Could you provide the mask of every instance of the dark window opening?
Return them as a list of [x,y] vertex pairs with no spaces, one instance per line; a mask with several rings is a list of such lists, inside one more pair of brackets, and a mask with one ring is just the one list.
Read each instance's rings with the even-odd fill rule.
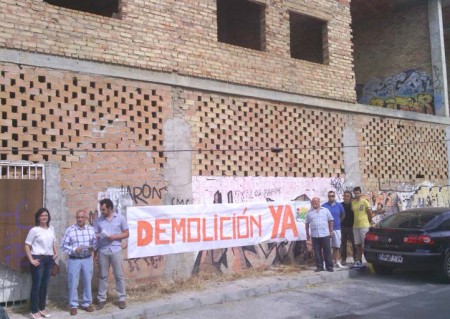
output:
[[292,12],[289,13],[290,19],[290,45],[291,57],[293,58],[322,64],[327,63],[328,58],[327,45],[327,22],[322,20]]
[[120,18],[119,5],[120,0],[94,0],[96,1],[88,0],[79,0],[75,1],[71,0],[44,0],[46,3],[57,6],[66,8],[90,13],[103,16],[116,18]]
[[264,16],[265,6],[245,0],[217,0],[218,41],[251,49],[263,51],[265,48],[265,14]]

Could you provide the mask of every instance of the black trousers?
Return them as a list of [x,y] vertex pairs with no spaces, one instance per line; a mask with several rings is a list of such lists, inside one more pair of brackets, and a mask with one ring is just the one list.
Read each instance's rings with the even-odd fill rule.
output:
[[356,255],[356,248],[354,240],[353,229],[353,227],[341,227],[341,259],[346,262],[347,256],[347,243],[350,242],[352,247],[352,255],[354,259]]

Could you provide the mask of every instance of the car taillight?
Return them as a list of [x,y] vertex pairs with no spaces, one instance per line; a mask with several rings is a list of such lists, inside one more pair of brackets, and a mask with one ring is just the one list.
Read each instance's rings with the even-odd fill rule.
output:
[[435,243],[433,239],[431,237],[424,235],[409,235],[406,237],[404,237],[404,243],[409,244],[425,244],[432,245]]
[[368,232],[367,234],[366,232],[365,238],[366,240],[371,241],[378,241],[379,238],[377,237],[379,236],[373,233]]

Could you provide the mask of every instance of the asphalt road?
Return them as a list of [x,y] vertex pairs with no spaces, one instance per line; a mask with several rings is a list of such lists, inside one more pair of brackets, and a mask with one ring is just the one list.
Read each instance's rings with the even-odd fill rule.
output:
[[345,319],[362,318],[366,319],[421,318],[446,319],[450,318],[450,284],[441,283],[437,278],[423,273],[397,272],[392,276],[379,276],[372,274],[358,275],[352,278],[335,283],[314,285],[234,302],[208,306],[157,317],[161,319],[274,319],[326,318]]

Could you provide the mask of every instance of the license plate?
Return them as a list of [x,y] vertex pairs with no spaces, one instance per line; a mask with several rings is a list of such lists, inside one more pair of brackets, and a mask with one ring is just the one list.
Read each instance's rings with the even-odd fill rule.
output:
[[384,261],[394,263],[402,263],[403,261],[403,256],[399,255],[387,254],[380,254],[379,253],[378,258],[380,261]]

